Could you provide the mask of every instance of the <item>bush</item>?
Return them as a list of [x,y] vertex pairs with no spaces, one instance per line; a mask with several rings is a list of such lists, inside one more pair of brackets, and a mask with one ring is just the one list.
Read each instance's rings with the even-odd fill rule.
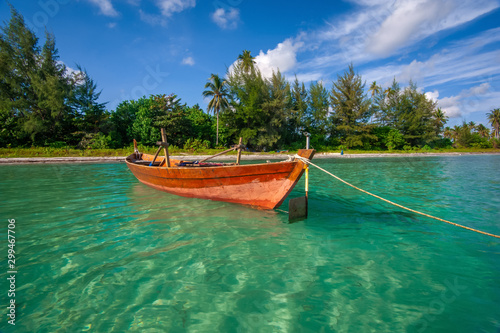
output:
[[54,141],[56,142],[47,143],[46,145],[51,148],[66,148],[68,146],[66,142],[62,141]]
[[83,149],[108,149],[111,142],[111,138],[99,132],[100,133],[86,133],[81,140],[78,145],[78,148]]
[[205,150],[209,149],[211,143],[207,140],[193,139],[190,138],[185,142],[184,147],[185,150],[189,150],[193,152],[200,150]]
[[452,141],[448,138],[439,138],[430,143],[430,146],[434,148],[452,149]]
[[[396,129],[386,126],[382,127],[374,128],[374,133],[378,139],[379,142],[382,143],[382,148],[385,146],[388,150],[392,151],[391,150],[400,148],[406,143],[403,135]],[[376,145],[380,147],[380,143]]]
[[486,139],[479,142],[476,142],[471,144],[471,147],[476,148],[481,148],[483,149],[488,148],[492,148],[493,146],[492,142],[488,141]]
[[497,149],[500,148],[500,139],[493,138],[490,140],[490,144],[491,143],[493,148]]
[[289,150],[294,150],[292,151],[298,150],[304,148],[305,148],[305,143],[301,141],[297,141],[292,143],[289,145]]

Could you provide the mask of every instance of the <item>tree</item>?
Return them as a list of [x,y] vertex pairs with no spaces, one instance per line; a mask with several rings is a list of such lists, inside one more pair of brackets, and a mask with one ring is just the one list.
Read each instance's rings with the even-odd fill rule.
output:
[[419,92],[415,84],[410,81],[410,86],[402,90],[396,80],[393,80],[392,86],[386,89],[383,94],[376,96],[373,109],[382,123],[398,130],[410,145],[415,146],[429,143],[437,138],[438,133],[442,131],[443,122],[445,122],[446,118],[442,111],[436,112],[437,103],[426,98],[425,93]]
[[39,67],[31,82],[37,98],[35,109],[39,119],[48,122],[45,126],[48,132],[43,134],[46,141],[51,141],[55,138],[63,139],[65,137],[64,132],[71,129],[72,121],[71,112],[68,103],[68,97],[72,88],[70,79],[66,72],[66,66],[59,61],[58,51],[55,45],[55,37],[46,32],[46,41],[41,52],[41,61],[39,61]]
[[452,139],[454,143],[456,143],[460,135],[461,130],[462,130],[461,126],[457,125],[453,125],[455,126],[451,129],[451,139]]
[[244,50],[243,53],[238,56],[238,61],[241,63],[242,69],[245,73],[253,73],[255,69],[255,62],[254,60],[255,58],[251,56],[251,52],[247,50]]
[[452,129],[448,126],[444,128],[443,136],[446,138],[451,139],[452,139],[453,135],[452,133]]
[[264,128],[267,119],[264,115],[262,106],[269,97],[269,90],[267,81],[262,76],[257,67],[253,72],[248,73],[243,70],[242,62],[238,61],[228,73],[227,80],[230,93],[230,111],[222,114],[224,124],[228,130],[229,140],[235,142],[241,136],[244,144],[251,148],[262,149],[257,144],[258,134],[260,129]]
[[[165,128],[166,135],[170,144],[182,147],[187,140],[192,138],[193,135],[191,123],[186,113],[186,105],[181,105],[180,100],[175,94],[166,95],[164,94],[160,94],[149,97],[152,99],[152,103],[150,107],[153,112],[154,118],[153,125],[159,133],[161,128]],[[155,137],[153,137],[153,143],[154,142]]]
[[79,65],[77,65],[77,72],[73,74],[72,87],[72,91],[70,97],[70,105],[72,108],[76,118],[78,119],[78,127],[80,131],[98,133],[101,129],[102,125],[109,115],[106,111],[105,103],[99,103],[99,99],[102,92],[97,90],[97,85],[93,79],[89,75],[86,70]]
[[475,132],[472,128],[476,126],[471,126],[471,124],[464,121],[462,125],[454,127],[454,134],[455,138],[454,142],[455,146],[462,147],[492,148],[492,143],[488,141],[488,139],[482,136],[477,132]]
[[476,125],[474,121],[470,121],[467,125],[468,127],[471,131],[475,131],[476,129]]
[[374,80],[370,86],[369,91],[371,91],[371,95],[373,99],[374,95],[380,94],[382,92],[382,88],[381,87],[377,85],[376,80],[375,82]]
[[30,138],[34,143],[36,134],[40,132],[45,132],[45,124],[36,113],[36,95],[32,84],[32,80],[35,76],[38,68],[37,60],[40,54],[40,49],[38,45],[38,39],[34,33],[27,27],[22,16],[15,10],[13,6],[10,6],[11,12],[11,19],[7,25],[1,28],[0,39],[0,111],[3,119],[8,119],[12,120],[2,124],[1,133],[6,135],[9,131],[11,136],[21,140],[26,139],[26,133]]
[[417,86],[410,81],[410,86],[406,88],[401,96],[400,104],[397,107],[395,127],[397,129],[403,134],[406,141],[414,146],[426,144],[437,138],[433,124],[433,115],[435,112],[437,106],[437,102],[427,99],[425,93],[418,92]]
[[339,123],[337,127],[343,137],[342,142],[349,147],[362,146],[364,139],[375,138],[370,132],[373,126],[368,124],[371,115],[370,108],[370,103],[364,91],[364,84],[359,75],[355,73],[352,63],[346,72],[334,82],[330,95],[331,104],[333,112],[332,120]]
[[131,138],[135,139],[142,144],[151,146],[155,144],[161,136],[159,128],[155,123],[161,111],[157,108],[153,107],[153,98],[152,96],[148,98],[143,97],[135,101],[125,102],[119,105],[125,104],[123,105],[131,108],[131,111],[134,115],[134,120],[130,127],[129,134]]
[[392,85],[384,90],[380,89],[377,94],[372,97],[372,102],[371,106],[373,115],[377,122],[383,126],[389,126],[394,127],[396,122],[398,118],[398,107],[401,101],[401,89],[399,85],[394,78]]
[[327,133],[328,120],[329,102],[328,98],[329,98],[328,92],[321,81],[311,83],[309,90],[308,107],[308,111],[309,117],[308,122],[308,126],[307,130],[315,136],[325,138]]
[[[215,133],[213,128],[214,122],[213,117],[205,112],[197,104],[192,107],[185,107],[184,110],[188,119],[190,123],[191,130],[190,137],[193,139],[197,139],[201,141],[205,141],[206,140],[211,142]],[[224,130],[219,133],[219,139],[224,142],[225,131]]]
[[477,133],[482,137],[484,138],[488,138],[490,134],[490,133],[489,129],[482,124],[480,124],[476,126]]
[[213,110],[213,111],[217,118],[216,146],[218,146],[219,124],[219,112],[225,110],[230,106],[227,100],[228,96],[227,85],[227,81],[220,78],[217,74],[212,74],[209,80],[205,85],[205,91],[201,94],[205,97],[212,97],[208,105],[208,111]]
[[405,141],[403,135],[397,130],[392,128],[388,131],[387,135],[383,138],[383,143],[387,146],[388,150],[393,150],[393,149],[402,147],[405,143]]
[[434,124],[436,135],[437,136],[442,132],[444,125],[447,122],[448,118],[442,110],[441,108],[437,108],[435,112],[434,110],[433,116],[434,120]]
[[[88,86],[95,88],[95,84],[90,80],[77,81],[76,76],[68,74],[66,67],[59,59],[54,36],[46,32],[44,45],[41,49],[38,44],[38,38],[26,25],[22,16],[11,5],[11,19],[5,27],[1,27],[0,36],[0,121],[0,143],[23,145],[31,141],[31,145],[48,145],[62,141],[75,143],[73,133],[81,129],[83,122],[79,122],[80,113],[72,105],[74,96],[78,95],[78,91]],[[99,111],[102,120],[107,117],[104,106],[96,102],[99,93],[92,104],[98,108],[93,111]],[[94,129],[95,122],[89,118],[90,126]]]
[[496,108],[489,113],[487,113],[487,118],[489,122],[493,128],[493,132],[492,135],[497,139],[499,139],[500,123],[500,108]]
[[308,115],[307,113],[308,109],[308,92],[303,82],[299,83],[298,79],[296,76],[291,90],[291,116],[288,122],[289,127],[288,131],[293,137],[290,142],[298,140],[303,131],[308,129],[309,124],[307,119]]
[[279,70],[273,73],[267,84],[268,88],[268,94],[262,104],[262,112],[259,116],[260,120],[260,124],[256,141],[257,146],[265,148],[277,148],[277,144],[284,144],[283,138],[287,135],[287,131],[286,121],[290,118],[291,110],[291,98],[290,87],[287,81]]
[[113,128],[110,134],[112,141],[113,148],[119,148],[130,145],[133,139],[140,139],[134,136],[134,132],[132,128],[137,116],[138,108],[138,102],[134,101],[123,101],[117,106],[115,111],[111,112],[110,119]]

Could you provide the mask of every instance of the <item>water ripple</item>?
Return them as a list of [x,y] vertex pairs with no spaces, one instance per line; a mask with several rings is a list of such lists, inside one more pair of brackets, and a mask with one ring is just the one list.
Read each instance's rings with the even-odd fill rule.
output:
[[[62,165],[0,166],[2,177],[2,215],[16,219],[18,279],[16,298],[19,320],[18,331],[33,332],[185,332],[244,332],[443,331],[494,331],[498,329],[500,293],[500,246],[498,242],[385,205],[312,170],[310,184],[310,215],[306,221],[287,225],[287,214],[252,209],[239,205],[178,197],[153,190],[137,182],[123,164],[94,164],[90,165]],[[500,233],[498,156],[459,157],[322,160],[318,164],[361,187],[416,209],[493,232]],[[302,179],[291,196],[304,195]],[[2,320],[0,330],[10,332]]]

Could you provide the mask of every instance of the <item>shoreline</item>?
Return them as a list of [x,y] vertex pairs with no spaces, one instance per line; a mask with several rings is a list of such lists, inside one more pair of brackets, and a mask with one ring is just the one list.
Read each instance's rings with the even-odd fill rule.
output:
[[[0,164],[47,164],[70,163],[123,163],[126,157],[124,156],[115,156],[111,157],[32,157],[10,158],[0,158]],[[317,153],[314,157],[314,159],[349,158],[396,157],[423,157],[446,156],[486,155],[499,155],[500,153],[462,152],[444,152],[442,153],[368,153],[353,154],[345,153],[343,156],[338,153]],[[269,160],[286,160],[289,154],[262,154],[256,153],[250,155],[244,154],[241,159],[242,161]],[[174,159],[201,160],[211,155],[174,155],[170,157]],[[220,156],[210,159],[214,161],[231,161],[235,159],[235,156],[231,155],[229,156]]]

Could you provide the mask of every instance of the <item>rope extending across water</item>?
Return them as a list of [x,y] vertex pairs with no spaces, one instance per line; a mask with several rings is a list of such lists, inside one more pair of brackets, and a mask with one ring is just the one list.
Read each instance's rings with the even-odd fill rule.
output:
[[383,198],[379,196],[357,187],[351,184],[337,176],[322,168],[316,165],[309,160],[295,154],[295,158],[299,159],[305,163],[311,165],[333,177],[347,185],[362,192],[379,199],[393,205],[412,212],[418,214],[437,220],[468,230],[496,238],[500,238],[500,235],[493,234],[462,225],[434,216],[418,211],[414,210],[391,201]]

